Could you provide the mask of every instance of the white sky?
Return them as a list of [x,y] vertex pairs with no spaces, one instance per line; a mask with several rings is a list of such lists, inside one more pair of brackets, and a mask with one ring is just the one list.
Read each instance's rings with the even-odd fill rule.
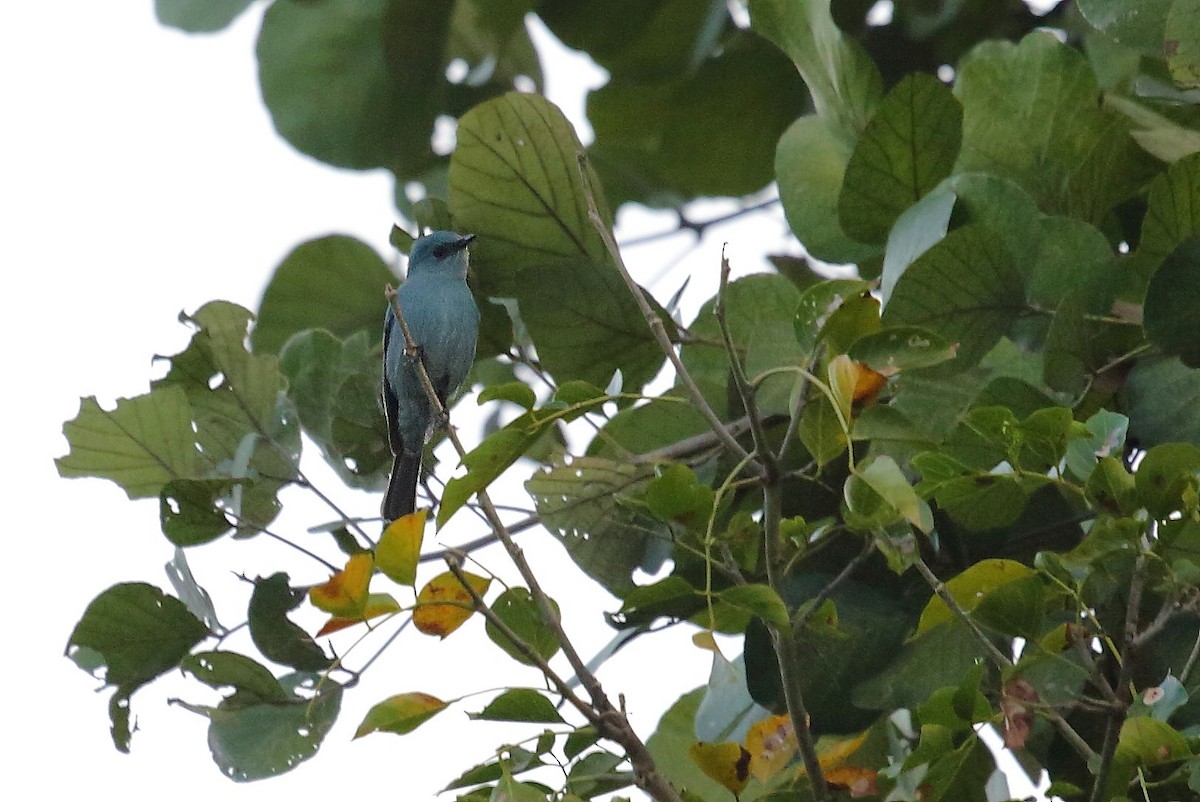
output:
[[[257,92],[253,47],[260,11],[256,8],[220,35],[193,38],[157,26],[150,1],[42,0],[8,4],[0,16],[0,205],[0,258],[9,286],[0,296],[3,358],[8,377],[2,417],[7,579],[1,586],[8,654],[0,669],[7,692],[2,797],[36,788],[38,798],[56,799],[102,791],[137,800],[167,795],[176,800],[320,798],[348,791],[407,800],[424,799],[502,742],[535,731],[465,720],[464,712],[480,710],[487,696],[457,705],[409,736],[377,735],[351,743],[350,736],[370,705],[394,693],[419,689],[445,698],[506,684],[538,685],[534,672],[520,669],[487,641],[477,620],[441,644],[409,632],[344,700],[341,718],[317,757],[282,778],[240,786],[223,779],[206,754],[206,720],[164,702],[171,695],[213,703],[195,684],[168,677],[134,695],[139,728],[128,757],[110,747],[105,691],[62,656],[67,637],[90,599],[117,581],[147,581],[169,589],[162,567],[173,551],[158,531],[156,502],[129,503],[116,485],[100,480],[61,480],[51,459],[66,452],[61,424],[76,415],[79,396],[97,395],[103,405],[143,392],[154,372],[150,356],[179,352],[189,337],[175,315],[221,297],[254,308],[272,268],[300,241],[332,232],[354,234],[388,255],[387,236],[395,217],[387,175],[338,172],[297,153],[275,135]],[[723,236],[738,273],[764,269],[763,252],[798,251],[779,215],[714,231],[694,250],[688,235],[625,255],[638,275],[664,300],[692,273],[686,305],[694,310],[714,290]],[[682,692],[706,680],[708,661],[680,629],[656,642],[642,638],[606,666],[601,676],[613,697],[624,691],[635,727],[648,737],[662,711]],[[580,575],[543,533],[522,540],[587,655],[613,634],[598,617],[618,604]],[[192,568],[218,599],[246,591],[228,573],[274,571],[280,550],[252,546],[191,552]],[[547,91],[579,125],[583,73],[555,68]],[[671,228],[672,218],[632,210],[622,214],[620,231],[628,236]],[[448,543],[464,541],[477,532],[463,514],[446,534]],[[377,498],[347,492],[347,503],[365,515],[377,510]],[[292,515],[279,526],[298,533],[314,518]],[[225,624],[237,624],[244,612],[220,606]],[[501,556],[492,550],[484,561],[497,570]],[[312,568],[287,558],[294,575]]]

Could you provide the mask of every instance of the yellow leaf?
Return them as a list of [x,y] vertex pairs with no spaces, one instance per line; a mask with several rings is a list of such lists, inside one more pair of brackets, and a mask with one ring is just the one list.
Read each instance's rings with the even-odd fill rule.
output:
[[695,646],[701,649],[707,650],[719,655],[720,650],[711,631],[709,630],[702,630],[692,634],[692,641]]
[[745,746],[750,755],[750,771],[753,776],[761,780],[765,780],[783,769],[791,760],[798,748],[798,743],[794,728],[789,717],[785,715],[776,715],[758,722],[750,727],[745,738]]
[[[425,634],[446,637],[464,623],[474,611],[474,603],[470,591],[450,572],[444,572],[433,579],[422,588],[417,597],[417,605],[413,613],[413,620],[418,630]],[[490,579],[467,573],[465,577],[476,594],[482,597],[490,584]]]
[[[866,731],[853,738],[840,740],[830,743],[821,742],[818,746],[818,760],[823,772],[827,774],[836,769],[860,748],[865,741],[868,733]],[[807,775],[806,769],[801,765],[797,776],[802,777]]]
[[447,707],[447,703],[431,695],[418,692],[412,692],[394,696],[373,706],[355,733],[354,738],[358,738],[370,733],[380,731],[401,734],[411,732],[431,717]]
[[380,616],[398,612],[401,608],[398,602],[388,594],[370,594],[367,600],[361,616],[356,618],[346,618],[333,615],[317,633],[318,637],[326,635]]
[[[972,565],[955,577],[946,582],[946,589],[965,611],[971,612],[988,593],[1009,583],[1032,575],[1034,571],[1023,564],[1012,560],[989,558]],[[934,595],[927,604],[920,617],[917,629],[913,637],[923,634],[937,625],[954,618],[954,614],[940,597]]]
[[714,743],[698,742],[689,746],[689,755],[705,774],[726,788],[737,798],[745,788],[750,777],[751,754],[742,746],[733,742]]
[[368,596],[368,589],[371,576],[374,570],[374,562],[371,553],[361,553],[350,557],[344,569],[334,574],[326,583],[313,587],[309,592],[309,598],[312,604],[321,610],[337,617],[362,620]]
[[417,564],[419,559],[427,513],[427,509],[420,509],[413,513],[405,515],[394,521],[386,528],[375,551],[376,566],[388,577],[401,585],[415,586]]
[[844,354],[839,354],[830,360],[827,371],[829,387],[833,396],[834,406],[838,411],[841,422],[848,426],[851,418],[855,389],[858,382],[858,371],[855,362]]

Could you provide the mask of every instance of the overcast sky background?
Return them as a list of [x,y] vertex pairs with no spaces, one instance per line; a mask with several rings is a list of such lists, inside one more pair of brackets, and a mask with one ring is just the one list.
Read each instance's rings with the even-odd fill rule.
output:
[[[351,743],[350,736],[370,705],[394,693],[422,690],[445,698],[507,684],[538,685],[536,673],[520,668],[486,640],[478,619],[441,644],[408,632],[344,700],[341,717],[316,758],[281,778],[241,786],[225,780],[210,761],[205,741],[207,720],[165,703],[172,696],[214,703],[197,685],[168,676],[133,696],[138,725],[130,755],[117,754],[108,738],[107,703],[110,694],[61,655],[71,630],[91,598],[118,581],[147,581],[169,589],[162,567],[173,551],[158,530],[156,501],[128,502],[118,487],[102,480],[61,480],[51,459],[67,452],[61,424],[76,415],[80,396],[96,395],[104,406],[143,392],[158,373],[151,356],[181,351],[191,334],[175,317],[220,297],[254,309],[272,269],[296,243],[329,233],[355,234],[392,260],[386,237],[396,218],[387,174],[338,171],[303,156],[276,136],[258,95],[253,50],[261,9],[257,6],[221,34],[193,38],[157,25],[151,1],[41,0],[9,5],[0,17],[0,97],[4,123],[0,160],[0,260],[9,284],[0,295],[3,357],[8,374],[2,421],[7,575],[0,592],[8,619],[3,677],[7,698],[6,770],[0,787],[51,799],[111,790],[135,801],[165,795],[178,800],[266,800],[365,792],[403,800],[429,799],[459,772],[523,730],[465,719],[489,698],[468,699],[404,738],[380,734]],[[692,275],[685,306],[693,310],[714,291],[722,242],[727,240],[737,274],[765,269],[764,252],[800,251],[777,212],[712,231],[696,249],[689,234],[627,251],[625,258],[662,301]],[[609,663],[600,676],[613,696],[624,691],[633,723],[645,737],[678,694],[706,681],[709,661],[680,628],[656,641],[643,638]],[[522,540],[587,655],[612,636],[599,617],[619,604],[581,576],[547,535],[529,534]],[[312,576],[312,566],[256,543],[190,552],[193,570],[218,600],[247,591],[229,572],[270,573],[279,565]],[[559,52],[547,91],[586,137],[581,87],[604,76]],[[635,210],[623,212],[618,233],[628,237],[671,228],[672,217]],[[299,532],[324,514],[292,494],[281,526]],[[364,516],[377,510],[378,497],[348,492],[339,497]],[[447,543],[461,542],[478,533],[464,514],[445,533]],[[306,465],[328,489],[337,482],[311,459]],[[245,610],[219,606],[225,624],[237,624]],[[493,569],[503,561],[494,549],[481,557]]]

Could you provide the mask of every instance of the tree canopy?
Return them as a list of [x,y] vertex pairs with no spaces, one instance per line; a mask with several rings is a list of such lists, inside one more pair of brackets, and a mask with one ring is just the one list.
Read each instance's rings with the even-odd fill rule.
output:
[[[1018,0],[591,0],[270,0],[256,44],[261,94],[280,135],[297,150],[335,166],[394,173],[399,252],[428,227],[475,234],[470,281],[483,318],[470,398],[496,412],[478,438],[446,430],[459,462],[433,468],[431,506],[381,529],[375,509],[342,509],[300,469],[302,450],[315,447],[348,487],[381,491],[391,459],[378,390],[388,261],[356,239],[332,235],[300,244],[275,269],[256,311],[217,299],[181,319],[193,337],[149,390],[105,408],[89,397],[64,429],[71,450],[56,461],[63,477],[105,477],[135,499],[158,499],[174,594],[137,580],[98,594],[69,637],[69,657],[112,687],[110,722],[116,748],[130,749],[138,689],[177,668],[219,696],[182,706],[208,718],[211,757],[233,781],[268,779],[316,755],[359,677],[393,638],[447,637],[479,615],[493,655],[531,667],[532,684],[499,691],[473,718],[525,725],[528,737],[446,781],[459,800],[584,800],[639,791],[657,800],[1002,800],[1008,794],[981,732],[992,727],[1033,778],[1044,770],[1062,798],[1173,800],[1200,794],[1200,137],[1200,4],[1195,0],[1077,0],[1032,6]],[[626,639],[681,625],[714,654],[711,682],[682,694],[652,732],[638,731],[562,626],[561,604],[544,593],[516,535],[542,525],[586,576],[621,599],[605,620]],[[646,291],[626,267],[613,231],[614,211],[627,203],[679,210],[680,226],[703,231],[688,204],[712,196],[739,199],[745,216],[778,201],[807,258],[776,257],[773,269],[733,280],[725,259],[718,292],[692,317]],[[311,571],[248,576],[248,601],[212,600],[188,569],[187,551],[270,532],[286,487],[326,500],[336,523],[303,540]],[[586,147],[561,111],[541,95],[544,65],[526,27],[530,15],[609,72],[608,83],[586,97],[594,138]],[[457,702],[398,681],[395,694],[376,703],[354,734],[410,733]],[[218,31],[252,6],[251,0],[156,0],[159,20],[188,32]],[[487,530],[456,550],[423,548],[426,527],[456,525],[474,511]],[[472,550],[498,541],[522,583],[506,585]],[[522,479],[525,504],[496,506],[487,491],[502,476]],[[316,633],[288,617],[303,604],[328,616]],[[225,619],[244,622],[254,654],[233,649]],[[715,633],[743,636],[741,654],[722,654]]]

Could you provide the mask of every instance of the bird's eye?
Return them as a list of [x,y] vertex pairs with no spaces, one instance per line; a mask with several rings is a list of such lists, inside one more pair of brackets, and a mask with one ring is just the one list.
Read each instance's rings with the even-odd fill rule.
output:
[[447,247],[443,245],[437,245],[432,249],[432,253],[435,258],[440,259],[444,258],[449,255],[449,251]]

